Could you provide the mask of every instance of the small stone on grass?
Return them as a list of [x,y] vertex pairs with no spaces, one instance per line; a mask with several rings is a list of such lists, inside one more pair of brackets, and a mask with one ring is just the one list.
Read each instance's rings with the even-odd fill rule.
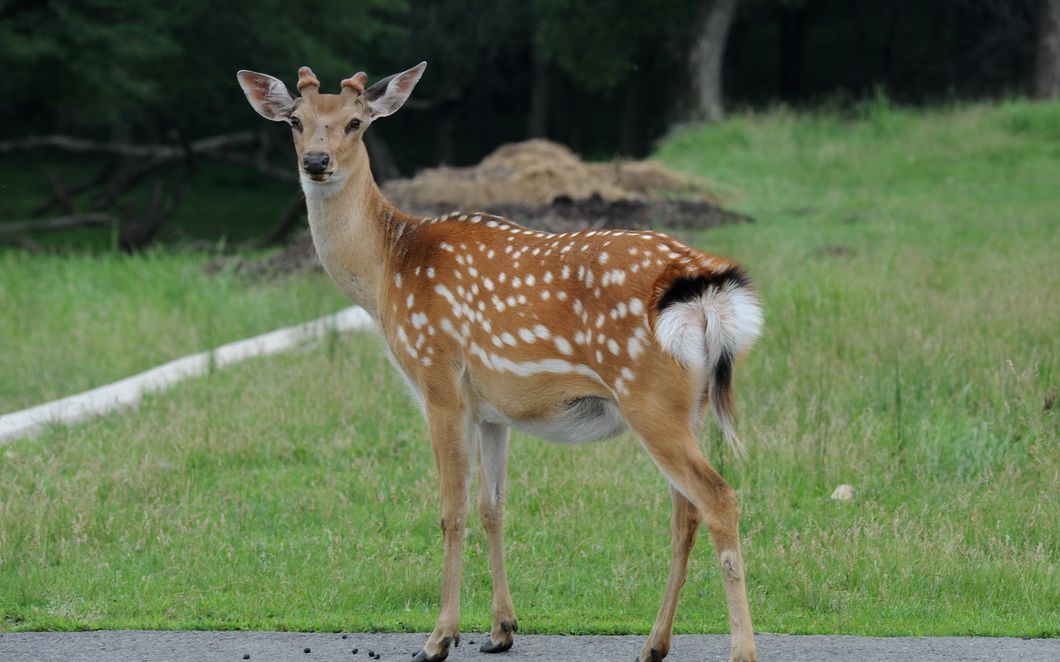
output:
[[847,484],[842,484],[837,486],[831,495],[831,500],[848,502],[854,500],[855,494],[854,486]]

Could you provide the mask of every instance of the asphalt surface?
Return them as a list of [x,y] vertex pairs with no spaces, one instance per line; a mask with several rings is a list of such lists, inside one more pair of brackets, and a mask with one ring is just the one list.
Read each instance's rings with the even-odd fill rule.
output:
[[[426,634],[341,634],[252,632],[131,631],[65,632],[0,633],[0,662],[160,662],[164,661],[239,662],[245,659],[260,662],[303,662],[368,661],[368,650],[380,655],[380,661],[406,661],[422,647]],[[954,662],[1017,660],[1024,662],[1060,662],[1060,640],[956,637],[936,638],[881,638],[838,636],[807,636],[756,634],[759,657],[763,662],[892,662],[904,660]],[[513,649],[501,655],[484,655],[477,650],[486,635],[463,634],[461,646],[450,650],[449,661],[534,662],[633,662],[643,642],[643,636],[589,636],[517,635]],[[728,661],[729,637],[723,635],[677,635],[667,662]]]

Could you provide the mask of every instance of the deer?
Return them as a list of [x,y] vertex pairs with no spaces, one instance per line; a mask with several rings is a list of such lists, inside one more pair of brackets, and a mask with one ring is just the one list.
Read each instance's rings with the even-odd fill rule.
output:
[[753,662],[756,652],[739,541],[737,494],[703,455],[696,440],[710,408],[726,439],[739,450],[732,391],[733,367],[759,337],[763,323],[760,300],[744,269],[729,259],[702,252],[656,231],[594,229],[556,234],[523,227],[505,218],[474,210],[427,218],[406,214],[385,198],[371,174],[363,133],[376,121],[399,110],[426,70],[423,63],[369,85],[364,71],[341,81],[339,94],[321,94],[319,80],[307,66],[299,69],[296,98],[278,78],[242,69],[236,77],[252,108],[265,119],[290,124],[312,240],[324,270],[342,293],[370,314],[385,341],[388,357],[409,387],[426,420],[440,486],[441,532],[444,559],[440,605],[435,625],[413,662],[439,662],[459,643],[462,546],[469,514],[472,454],[478,457],[478,515],[487,537],[492,590],[492,626],[481,652],[499,654],[512,648],[517,621],[507,577],[503,547],[505,488],[511,428],[557,442],[571,444],[607,439],[630,429],[668,482],[671,496],[672,562],[657,618],[636,660],[658,662],[670,652],[674,617],[699,525],[704,521],[714,543],[727,603],[733,662]]

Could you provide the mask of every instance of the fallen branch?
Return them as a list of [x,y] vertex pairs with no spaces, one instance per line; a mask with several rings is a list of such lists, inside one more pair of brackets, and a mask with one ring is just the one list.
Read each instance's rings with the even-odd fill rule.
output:
[[244,131],[209,137],[193,141],[186,146],[180,145],[154,144],[139,145],[119,142],[89,140],[63,135],[51,135],[31,137],[0,142],[0,154],[42,148],[51,148],[69,152],[107,154],[135,158],[163,157],[169,159],[183,158],[187,154],[199,154],[236,147],[246,147],[256,145],[259,139],[254,132]]
[[288,205],[279,217],[277,221],[264,237],[250,244],[257,247],[282,244],[293,229],[307,213],[304,196],[299,192]]
[[[65,188],[65,192],[68,198],[72,198],[92,189],[103,185],[115,172],[120,164],[120,160],[115,159],[110,161],[91,178]],[[63,204],[56,196],[36,207],[30,211],[30,216],[35,217],[41,216],[56,206]],[[64,208],[62,211],[70,212]]]
[[27,232],[64,230],[78,227],[118,225],[119,219],[109,214],[97,213],[87,213],[62,216],[45,219],[37,219],[20,221],[8,223],[0,223],[0,234],[14,234]]

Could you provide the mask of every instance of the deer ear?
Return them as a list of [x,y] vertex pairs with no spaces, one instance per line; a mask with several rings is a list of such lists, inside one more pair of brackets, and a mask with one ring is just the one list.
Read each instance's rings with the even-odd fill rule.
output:
[[389,76],[379,81],[367,89],[364,94],[370,110],[370,116],[372,120],[390,115],[397,111],[404,103],[421,77],[426,67],[426,61],[421,63],[403,72]]
[[281,81],[271,76],[246,70],[242,70],[237,73],[237,79],[249,102],[256,112],[267,119],[274,121],[287,121],[295,105],[295,100]]

